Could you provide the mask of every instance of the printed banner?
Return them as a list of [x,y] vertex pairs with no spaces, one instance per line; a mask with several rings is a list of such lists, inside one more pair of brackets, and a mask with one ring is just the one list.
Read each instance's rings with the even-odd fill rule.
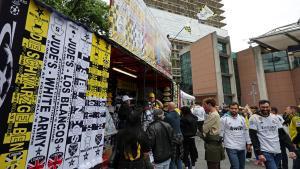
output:
[[110,20],[112,24],[110,37],[115,41],[131,52],[168,77],[172,79],[171,70],[171,62],[170,58],[171,52],[171,44],[168,39],[166,35],[161,32],[158,25],[156,20],[151,13],[144,1],[140,0],[113,0],[112,5],[110,9]]
[[111,47],[104,40],[73,22],[66,19],[59,14],[47,10],[43,7],[36,4],[34,0],[6,0],[1,3],[0,16],[5,16],[0,19],[0,103],[1,118],[0,141],[1,146],[0,153],[0,169],[6,169],[10,168],[21,169],[47,168],[51,169],[66,168],[90,168],[102,162],[102,157],[106,112],[105,103],[107,95],[107,80],[109,73]]
[[31,130],[35,109],[36,99],[38,91],[40,72],[42,68],[43,53],[45,53],[45,45],[47,36],[48,18],[48,14],[43,8],[39,8],[27,0],[20,1],[14,0],[8,0],[6,1],[2,1],[1,18],[1,31],[0,35],[1,55],[0,53],[1,60],[0,67],[1,73],[0,78],[1,100],[0,104],[1,108],[1,145],[0,168],[26,168],[26,159]]
[[[80,32],[78,26],[71,22],[67,22],[66,37],[65,36],[64,51],[62,61],[60,78],[58,96],[56,102],[56,108],[54,117],[51,137],[48,155],[47,162],[48,167],[57,169],[62,167],[66,142],[70,116],[72,99],[74,82],[75,76],[75,68],[77,61],[78,45]],[[61,20],[61,18],[58,19]]]
[[89,60],[90,56],[91,48],[91,34],[84,29],[79,27],[79,34],[80,39],[78,40],[79,44],[78,48],[79,50],[77,54],[77,60],[75,74],[75,81],[73,93],[73,97],[71,109],[71,115],[68,135],[66,147],[65,157],[64,168],[79,168],[79,158],[81,145],[82,135],[83,120],[84,116],[85,108],[85,104],[89,70],[90,64]]
[[41,75],[39,87],[39,92],[36,103],[36,108],[35,115],[31,137],[31,140],[29,146],[27,161],[27,166],[28,168],[36,166],[37,163],[42,166],[46,165],[47,156],[50,137],[52,126],[53,117],[55,110],[55,105],[57,97],[59,81],[60,69],[61,61],[63,52],[65,33],[66,27],[64,23],[56,14],[52,14],[49,25],[48,36],[46,47],[46,52],[44,56],[44,66]]

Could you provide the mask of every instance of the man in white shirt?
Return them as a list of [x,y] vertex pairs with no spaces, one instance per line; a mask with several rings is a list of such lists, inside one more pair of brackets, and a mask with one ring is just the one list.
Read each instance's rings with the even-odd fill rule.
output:
[[231,164],[231,169],[244,169],[245,167],[245,159],[246,151],[245,153],[246,146],[248,151],[250,151],[251,147],[251,142],[248,129],[246,125],[244,117],[238,114],[239,108],[239,104],[235,102],[234,102],[229,105],[229,112],[225,114],[224,115],[221,119],[221,131],[220,136],[223,137],[224,142],[224,146],[225,148]]
[[284,142],[284,144],[288,146],[289,151],[289,158],[296,159],[295,149],[289,137],[283,129],[280,120],[274,115],[270,113],[271,109],[269,100],[259,100],[259,107],[260,111],[250,117],[249,122],[249,131],[252,144],[260,162],[265,164],[266,169],[279,169],[279,163],[281,159],[280,141]]
[[200,104],[199,102],[195,102],[195,107],[193,108],[193,112],[192,112],[197,118],[197,124],[199,132],[202,133],[203,131],[203,125],[205,118],[205,114],[206,114],[204,109]]

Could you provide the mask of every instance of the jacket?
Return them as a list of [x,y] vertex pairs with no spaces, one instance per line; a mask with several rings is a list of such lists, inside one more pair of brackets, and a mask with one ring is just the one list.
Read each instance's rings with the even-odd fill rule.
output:
[[218,162],[225,159],[225,155],[224,148],[222,145],[221,138],[219,135],[213,135],[207,134],[205,138],[204,137],[205,145],[204,143],[205,153],[205,160],[207,161],[214,162]]
[[[110,166],[117,169],[144,169],[146,165],[144,160],[144,153],[150,152],[150,148],[148,139],[146,133],[139,127],[127,127],[127,128],[120,130],[119,131],[116,137],[116,144],[114,148],[116,152],[113,153],[115,153],[114,158],[111,162]],[[131,140],[132,145],[130,146],[131,150],[132,151],[127,151],[125,150],[125,146],[129,146],[128,141],[130,141],[130,139],[137,139],[135,140]]]
[[152,122],[148,128],[146,132],[150,143],[150,147],[151,147],[155,163],[159,163],[163,162],[167,160],[171,157],[172,144],[172,140],[174,137],[174,133],[173,128],[167,123],[159,120],[155,120],[157,121]]
[[191,114],[187,114],[187,115],[181,117],[180,125],[182,133],[184,137],[192,137],[196,135],[197,129],[197,117],[195,115]]
[[165,119],[163,120],[171,125],[171,126],[174,130],[175,134],[183,134],[181,133],[180,124],[180,118],[179,114],[175,111],[171,111],[165,114]]

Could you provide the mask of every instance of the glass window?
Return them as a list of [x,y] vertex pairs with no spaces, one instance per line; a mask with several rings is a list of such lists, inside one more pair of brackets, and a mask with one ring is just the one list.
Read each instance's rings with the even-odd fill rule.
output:
[[180,85],[182,90],[190,94],[192,94],[192,74],[191,67],[190,52],[187,52],[182,55],[181,56],[181,85]]
[[273,59],[275,67],[275,71],[282,71],[289,70],[289,63],[286,51],[279,51],[281,52],[277,52],[273,53]]
[[232,96],[224,96],[224,102],[226,105],[230,105],[228,104],[232,103]]
[[222,57],[220,57],[221,72],[224,73],[229,74],[229,73],[228,58]]
[[223,91],[224,94],[232,94],[231,89],[230,77],[228,76],[222,76]]
[[271,72],[275,72],[288,70],[290,69],[288,57],[286,51],[282,51],[278,52],[270,53],[262,55],[263,58],[263,62],[264,70],[266,73]]
[[274,72],[275,70],[273,63],[272,54],[273,53],[268,53],[270,54],[266,54],[262,56],[263,58],[263,62],[264,70],[266,73],[269,72]]
[[294,60],[294,68],[300,67],[300,57],[295,57]]
[[226,44],[221,42],[218,42],[217,44],[217,48],[219,52],[226,53],[227,53]]

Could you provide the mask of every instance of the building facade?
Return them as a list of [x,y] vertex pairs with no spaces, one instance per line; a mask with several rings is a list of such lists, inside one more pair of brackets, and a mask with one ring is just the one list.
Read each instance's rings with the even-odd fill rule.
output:
[[191,68],[191,75],[188,75],[188,67],[182,64],[182,74],[186,74],[183,78],[183,83],[189,84],[189,76],[192,77],[192,93],[196,98],[197,101],[201,101],[207,97],[213,97],[217,100],[219,105],[228,104],[233,101],[237,101],[237,95],[235,77],[233,61],[231,57],[230,41],[228,37],[222,37],[217,35],[215,31],[201,38],[192,44],[188,47],[179,52],[183,63],[186,62],[188,55],[190,58]]
[[221,0],[144,0],[146,4],[150,7],[151,7],[166,11],[176,14],[182,15],[187,17],[197,19],[197,13],[199,13],[202,7],[206,5],[213,11],[215,15],[207,20],[206,21],[202,21],[202,23],[213,26],[214,27],[221,28],[225,26],[226,24],[222,22],[225,18],[225,17],[221,15],[224,13],[224,10],[220,9],[224,6],[221,2]]
[[[217,32],[217,35],[224,37],[228,36],[228,32],[225,30],[207,25],[198,22],[198,20],[186,16],[173,13],[166,11],[168,10],[163,10],[155,8],[149,7],[151,12],[156,19],[161,28],[161,31],[165,33],[169,38],[172,45],[171,57],[173,78],[177,83],[181,83],[181,79],[182,77],[181,73],[180,64],[179,51],[185,47],[188,46],[199,39],[213,32]],[[189,32],[184,29],[185,25],[190,25],[191,31]]]
[[295,105],[300,104],[300,67],[297,63],[299,59],[297,59],[290,63],[290,57],[289,53],[295,53],[293,52],[281,51],[271,52],[262,48],[259,46],[255,47],[251,47],[248,49],[241,51],[237,53],[238,57],[237,57],[241,90],[241,105],[257,105],[258,100],[262,99],[266,99],[270,100],[272,105],[276,107],[282,112],[283,112],[286,106]]
[[282,113],[286,106],[299,105],[300,103],[300,35],[300,23],[298,22],[276,28],[258,37],[250,39],[252,43],[255,42],[258,46],[246,49],[237,53],[237,59],[240,82],[241,90],[241,104],[257,105],[258,100],[262,99],[266,99],[270,100],[272,105],[278,108]]

